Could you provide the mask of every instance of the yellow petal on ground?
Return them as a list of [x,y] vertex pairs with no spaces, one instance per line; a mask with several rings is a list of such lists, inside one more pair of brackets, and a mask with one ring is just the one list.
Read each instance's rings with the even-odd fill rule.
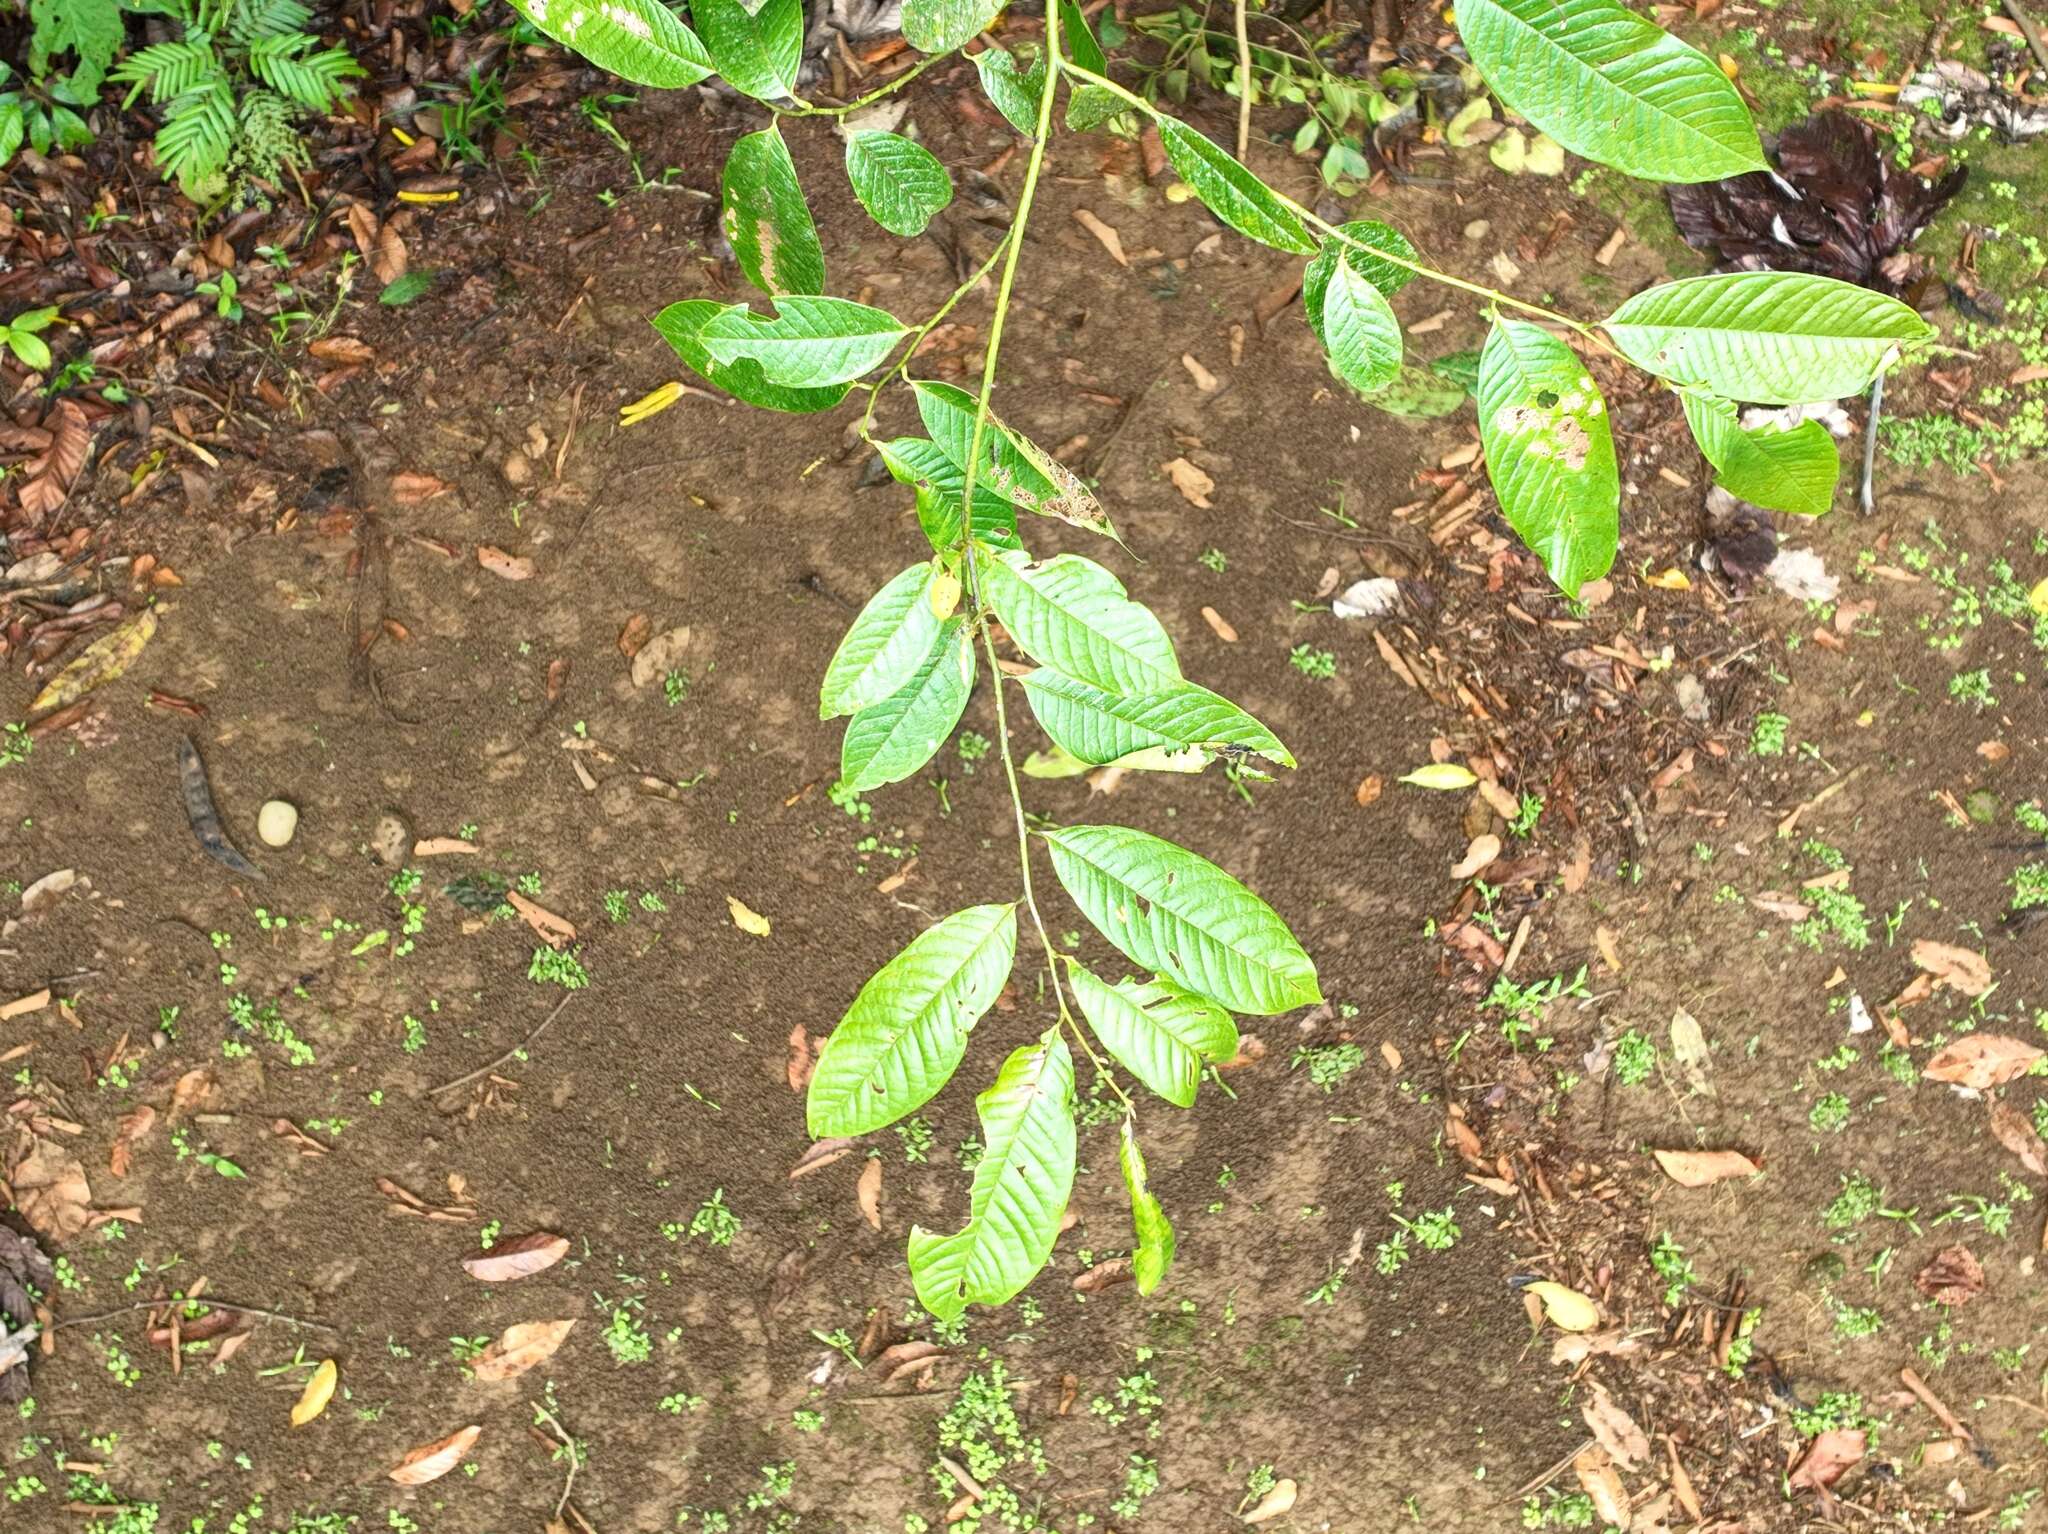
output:
[[2039,615],[2048,616],[2048,578],[2045,578],[2031,589],[2028,598],[2029,607]]
[[331,1400],[338,1382],[338,1370],[334,1361],[330,1359],[322,1362],[307,1383],[298,1402],[293,1407],[290,1415],[291,1425],[295,1428],[303,1426],[321,1415]]
[[1571,1332],[1590,1331],[1599,1324],[1599,1313],[1593,1302],[1580,1292],[1558,1283],[1545,1280],[1525,1285],[1525,1292],[1535,1296],[1542,1304],[1546,1317],[1560,1329]]
[[157,630],[158,615],[155,609],[146,609],[138,617],[92,643],[50,681],[29,705],[31,714],[61,708],[121,675],[136,659]]
[[635,425],[669,408],[682,397],[682,383],[672,381],[621,407],[620,414],[622,428]]
[[1646,584],[1658,589],[1682,591],[1691,589],[1692,584],[1683,571],[1673,567],[1645,578]]
[[735,897],[727,895],[728,906],[734,924],[743,931],[758,937],[768,937],[771,932],[771,921],[757,912]]
[[1402,776],[1399,781],[1423,788],[1444,791],[1455,791],[1472,787],[1479,780],[1467,767],[1454,763],[1435,763]]

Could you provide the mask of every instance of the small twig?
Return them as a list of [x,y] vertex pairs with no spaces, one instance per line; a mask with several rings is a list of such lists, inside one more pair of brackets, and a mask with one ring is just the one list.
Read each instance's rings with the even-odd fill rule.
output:
[[429,1095],[437,1095],[471,1083],[491,1073],[499,1066],[513,1059],[532,1045],[560,1014],[575,993],[566,993],[539,1025],[520,1042],[485,1065],[449,1082],[429,1089]]
[[580,1453],[575,1439],[569,1435],[554,1415],[537,1402],[534,1406],[537,1419],[544,1422],[553,1430],[566,1454],[568,1465],[566,1480],[554,1513],[554,1520],[559,1522],[569,1502],[580,1463]]
[[1528,1497],[1562,1473],[1581,1452],[1593,1445],[1593,1440],[1588,1440],[1568,1452],[1547,1469],[1526,1483],[1518,1492],[1517,1496]]
[[[206,1296],[191,1302],[214,1309],[274,1321],[291,1326],[337,1334],[340,1329],[330,1324],[313,1321],[276,1311],[224,1302]],[[52,1326],[51,1331],[101,1322],[138,1311],[151,1310],[182,1303],[174,1299],[158,1299],[142,1301],[89,1315],[63,1319]]]
[[2030,50],[2044,70],[2048,70],[2048,44],[2028,13],[2017,0],[2003,0],[2003,9],[2020,29]]
[[1253,88],[1251,55],[1247,29],[1247,0],[1235,0],[1235,35],[1237,51],[1239,93],[1239,106],[1236,135],[1236,156],[1241,163],[1245,161],[1248,149]]

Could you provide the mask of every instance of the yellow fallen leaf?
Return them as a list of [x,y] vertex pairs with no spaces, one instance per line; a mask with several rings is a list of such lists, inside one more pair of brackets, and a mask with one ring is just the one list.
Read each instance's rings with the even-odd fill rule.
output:
[[1645,578],[1646,584],[1658,589],[1682,591],[1691,589],[1692,584],[1684,572],[1675,567],[1671,567]]
[[1402,776],[1399,781],[1427,789],[1447,791],[1463,790],[1472,786],[1479,780],[1467,767],[1454,763],[1434,763]]
[[156,632],[159,614],[152,608],[88,646],[41,690],[29,707],[31,714],[61,708],[121,675],[129,667]]
[[743,931],[758,937],[769,937],[771,930],[770,920],[756,912],[735,897],[727,895],[728,906],[734,924]]
[[1717,55],[1717,62],[1720,68],[1730,81],[1738,80],[1740,73],[1740,65],[1732,56],[1724,52]]
[[338,1370],[334,1361],[330,1359],[322,1361],[308,1381],[299,1400],[292,1409],[290,1419],[293,1428],[301,1427],[320,1416],[330,1402],[338,1382]]
[[2048,578],[2044,578],[2029,591],[2028,601],[2030,608],[2039,615],[2048,616]]
[[1548,1319],[1562,1330],[1573,1332],[1590,1331],[1599,1324],[1599,1313],[1593,1302],[1578,1291],[1552,1281],[1544,1280],[1525,1285],[1525,1292],[1535,1296],[1541,1303]]
[[683,396],[681,382],[671,381],[620,408],[620,426],[625,427],[633,426],[671,407]]

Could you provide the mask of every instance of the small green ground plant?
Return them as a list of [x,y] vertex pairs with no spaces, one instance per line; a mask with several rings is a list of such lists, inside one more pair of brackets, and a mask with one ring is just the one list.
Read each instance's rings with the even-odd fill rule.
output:
[[[1112,517],[1081,478],[991,411],[1019,267],[1063,90],[1068,130],[1153,131],[1190,195],[1241,236],[1304,259],[1302,302],[1334,374],[1369,400],[1399,387],[1408,368],[1392,298],[1415,278],[1455,288],[1484,304],[1491,327],[1472,382],[1486,462],[1503,514],[1568,597],[1615,562],[1621,484],[1609,413],[1581,350],[1635,365],[1676,389],[1699,447],[1729,491],[1764,506],[1811,514],[1831,503],[1839,466],[1833,441],[1817,422],[1775,434],[1741,428],[1737,403],[1793,404],[1857,393],[1933,334],[1913,309],[1872,291],[1806,273],[1738,272],[1654,285],[1593,324],[1436,269],[1390,224],[1329,221],[1276,190],[1156,101],[1120,83],[1075,0],[1048,3],[1042,46],[1023,52],[987,45],[968,56],[990,102],[1031,144],[1009,229],[982,265],[922,323],[827,293],[827,260],[781,126],[802,117],[846,118],[981,38],[1005,0],[905,0],[901,29],[922,58],[889,83],[842,107],[798,96],[805,27],[802,0],[692,0],[688,25],[658,0],[514,0],[534,27],[640,86],[687,88],[717,73],[775,118],[734,142],[722,173],[722,224],[740,271],[775,311],[699,298],[670,305],[652,321],[688,368],[746,404],[798,414],[833,409],[866,381],[858,432],[914,496],[929,551],[887,582],[862,610],[824,673],[820,717],[846,717],[840,792],[861,795],[922,772],[956,729],[982,665],[993,680],[998,746],[1014,811],[1019,880],[1014,896],[946,915],[872,976],[829,1038],[807,1092],[812,1135],[860,1137],[912,1116],[948,1083],[1014,968],[1020,914],[1038,937],[1049,1027],[1007,1056],[978,1100],[981,1145],[962,1229],[911,1232],[908,1261],[920,1303],[942,1322],[1016,1296],[1048,1261],[1076,1174],[1075,1048],[1121,1111],[1119,1156],[1131,1203],[1133,1276],[1149,1294],[1171,1263],[1174,1230],[1147,1182],[1135,1099],[1110,1064],[1173,1107],[1190,1108],[1205,1072],[1237,1050],[1236,1014],[1275,1015],[1322,1000],[1314,963],[1277,913],[1214,862],[1132,826],[1046,824],[1027,815],[1013,748],[1009,700],[1019,694],[1053,745],[1036,769],[1271,772],[1294,759],[1262,722],[1184,675],[1166,628],[1099,562],[1072,554],[1035,558],[1024,533],[1044,518],[1121,546]],[[1747,107],[1716,63],[1613,0],[1461,0],[1455,18],[1470,60],[1502,102],[1567,150],[1649,180],[1700,181],[1769,168]],[[857,199],[883,229],[909,239],[952,200],[952,179],[935,155],[903,134],[856,128],[846,134],[845,170]],[[975,391],[908,376],[923,340],[999,266],[982,376]],[[1138,973],[1112,982],[1054,942],[1042,910],[1033,857],[1042,848],[1067,896]],[[913,400],[924,436],[875,437],[878,396],[899,381]],[[1035,668],[1007,679],[995,646],[996,620]]]

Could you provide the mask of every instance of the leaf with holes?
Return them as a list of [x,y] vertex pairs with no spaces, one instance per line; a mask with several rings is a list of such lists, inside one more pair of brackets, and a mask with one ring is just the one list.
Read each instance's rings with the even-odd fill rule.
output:
[[933,566],[923,563],[905,569],[875,593],[851,626],[829,664],[821,688],[820,719],[852,714],[881,702],[905,685],[934,647],[941,624],[928,599]]
[[1162,144],[1175,171],[1222,222],[1253,240],[1281,250],[1310,255],[1318,248],[1299,218],[1270,189],[1226,151],[1194,129],[1167,115],[1156,118]]
[[962,618],[955,616],[943,625],[930,651],[906,683],[889,697],[855,714],[848,724],[842,746],[841,781],[852,792],[865,792],[911,776],[929,762],[958,723],[970,693],[975,672],[974,637]]
[[1760,507],[1797,515],[1820,516],[1831,508],[1840,470],[1840,458],[1834,439],[1820,422],[1806,419],[1790,430],[1745,430],[1739,423],[1737,408],[1729,402],[1688,390],[1680,392],[1686,418],[1703,456],[1714,466],[1716,482],[1731,494]]
[[1181,678],[1171,639],[1151,610],[1129,599],[1123,586],[1109,570],[1083,557],[1065,554],[1036,565],[1020,550],[982,564],[983,593],[1020,647],[1038,662],[1111,692],[1135,692],[1173,686]]
[[[1075,475],[1020,433],[1006,427],[992,412],[987,416],[982,436],[983,456],[976,475],[977,491],[984,483],[1022,510],[1054,518],[1113,539],[1116,531],[1099,503]],[[911,381],[925,428],[951,461],[965,470],[973,440],[978,397],[949,384],[931,381]]]
[[931,218],[946,207],[953,195],[953,184],[943,165],[924,147],[898,134],[880,131],[855,132],[847,141],[845,158],[849,179],[859,201],[878,225],[899,236],[912,237],[923,233]]
[[824,1045],[811,1077],[806,1102],[807,1127],[813,1137],[850,1137],[881,1128],[918,1109],[943,1087],[963,1057],[970,1031],[996,999],[1011,973],[1016,943],[1015,905],[993,903],[957,912],[920,934],[869,979]]
[[1613,563],[1618,541],[1619,475],[1604,401],[1586,368],[1569,347],[1532,323],[1497,319],[1482,352],[1477,388],[1479,422],[1487,469],[1505,517],[1567,595],[1576,597],[1582,582],[1604,575]]
[[901,10],[900,24],[904,39],[915,49],[928,54],[943,54],[959,49],[991,25],[1004,8],[1006,0],[905,0]]
[[803,0],[759,0],[752,11],[739,0],[692,0],[689,12],[720,75],[737,90],[764,101],[779,101],[795,95],[804,35]]
[[1332,371],[1354,388],[1367,394],[1386,386],[1400,373],[1402,365],[1402,339],[1400,326],[1388,302],[1376,286],[1346,262],[1338,262],[1331,271],[1322,307],[1322,330]]
[[837,406],[852,386],[848,383],[821,388],[792,389],[768,382],[757,361],[744,358],[728,366],[715,362],[700,337],[704,328],[713,318],[731,311],[745,312],[745,305],[728,305],[705,299],[692,299],[670,304],[656,315],[651,324],[688,367],[744,404],[794,414],[819,412]]
[[1045,85],[1046,67],[1043,58],[1035,58],[1028,68],[1019,65],[1017,57],[999,46],[991,46],[972,56],[984,92],[1016,131],[1029,138],[1036,137],[1038,104]]
[[1127,694],[1108,691],[1050,668],[1039,668],[1021,679],[1035,716],[1054,742],[1080,761],[1153,770],[1199,772],[1215,757],[1239,759],[1254,755],[1281,766],[1294,767],[1292,755],[1266,727],[1239,706],[1195,684],[1183,681],[1158,690]]
[[1761,271],[1710,275],[1656,285],[1628,300],[1602,324],[1618,349],[1637,365],[1680,386],[1694,388],[1727,400],[1779,405],[1838,399],[1867,389],[1877,374],[1935,334],[1913,309],[1893,298],[1835,279],[1806,273]]
[[1714,61],[1614,0],[1459,0],[1456,24],[1474,65],[1503,102],[1570,151],[1649,180],[1692,183],[1768,169],[1754,122],[1733,84]]
[[1148,1295],[1154,1291],[1172,1263],[1175,1251],[1175,1232],[1158,1198],[1149,1191],[1146,1165],[1135,1135],[1134,1119],[1128,1113],[1122,1123],[1119,1144],[1119,1161],[1131,1203],[1134,1239],[1131,1257],[1133,1275],[1139,1294]]
[[909,1266],[920,1305],[943,1322],[957,1319],[969,1304],[1002,1305],[1023,1289],[1047,1262],[1070,1196],[1075,1168],[1074,1081],[1071,1055],[1057,1025],[1033,1044],[1020,1047],[1007,1058],[993,1085],[976,1098],[983,1152],[972,1181],[968,1223],[953,1235],[940,1235],[914,1226],[909,1241]]
[[1407,268],[1372,252],[1377,250],[1413,263],[1421,259],[1418,251],[1397,229],[1376,221],[1354,221],[1338,226],[1337,234],[1327,238],[1303,272],[1302,298],[1308,321],[1318,340],[1328,345],[1324,330],[1324,307],[1330,279],[1341,259],[1388,299],[1405,287],[1415,274]]
[[1231,1059],[1238,1050],[1238,1031],[1229,1014],[1214,1002],[1161,978],[1141,983],[1128,978],[1112,987],[1070,958],[1068,971],[1075,997],[1093,1032],[1107,1050],[1149,1089],[1180,1108],[1193,1106],[1203,1066]]
[[722,176],[722,226],[743,274],[755,287],[768,294],[821,294],[827,280],[822,247],[790,155],[778,129],[773,126],[738,138],[728,154]]
[[659,0],[550,0],[513,0],[513,8],[542,32],[583,56],[598,68],[637,84],[673,90],[695,84],[714,73],[714,64],[700,39]]
[[1277,913],[1216,864],[1150,834],[1123,826],[1072,826],[1044,833],[1058,878],[1099,931],[1127,957],[1236,1012],[1268,1016],[1322,1001],[1314,965]]
[[[929,438],[905,437],[875,444],[878,454],[894,479],[919,491],[917,505],[920,524],[936,552],[952,552],[960,543],[960,508],[964,487],[964,470]],[[976,538],[997,548],[1018,548],[1014,505],[985,483],[976,484],[974,528]]]
[[858,379],[885,360],[907,331],[884,310],[842,299],[784,294],[775,300],[777,313],[770,319],[735,305],[707,321],[698,337],[716,363],[728,366],[745,359],[756,362],[769,382],[789,389],[824,388]]

